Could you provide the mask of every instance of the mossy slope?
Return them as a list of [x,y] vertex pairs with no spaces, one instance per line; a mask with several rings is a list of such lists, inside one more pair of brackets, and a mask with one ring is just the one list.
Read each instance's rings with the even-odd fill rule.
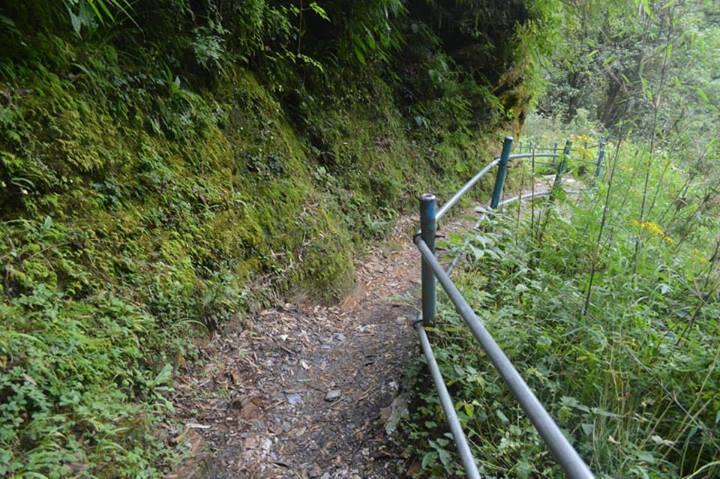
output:
[[[420,190],[450,191],[488,157],[481,134],[471,126],[473,115],[447,63],[443,85],[427,85],[427,63],[437,61],[428,48],[401,79],[385,66],[339,69],[322,76],[324,85],[295,89],[293,99],[265,76],[235,62],[211,81],[193,82],[173,73],[152,48],[139,58],[104,41],[83,42],[43,32],[27,38],[38,56],[26,60],[10,59],[0,70],[0,224],[3,277],[0,294],[0,475],[22,477],[158,477],[173,455],[168,446],[176,435],[167,421],[173,407],[167,398],[173,371],[198,355],[190,340],[232,318],[242,320],[249,309],[278,295],[299,291],[328,302],[339,297],[354,283],[353,259],[366,241],[381,237],[400,211],[414,209]],[[408,90],[417,96],[424,89],[433,92],[408,104]],[[485,134],[505,121],[489,123]]]

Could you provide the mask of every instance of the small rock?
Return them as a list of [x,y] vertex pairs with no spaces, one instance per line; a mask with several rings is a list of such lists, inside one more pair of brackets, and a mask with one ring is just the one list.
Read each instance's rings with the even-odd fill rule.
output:
[[268,438],[266,438],[262,441],[261,446],[261,450],[264,455],[268,455],[270,451],[272,446],[272,441]]
[[318,464],[314,464],[309,470],[308,473],[309,477],[314,478],[320,477],[322,473],[322,470]]
[[301,398],[300,394],[294,393],[289,393],[291,394],[287,394],[287,398],[288,402],[292,405],[296,405],[302,402],[302,398]]
[[240,412],[239,416],[243,419],[248,420],[258,417],[260,414],[260,410],[258,406],[250,399],[246,399],[241,401]]
[[342,396],[342,394],[341,390],[337,389],[333,389],[333,390],[328,391],[325,397],[325,400],[330,402],[334,401],[338,399]]
[[388,435],[392,435],[396,430],[398,425],[402,418],[407,417],[409,414],[408,404],[406,398],[399,396],[392,401],[391,405],[381,410],[381,418],[385,423],[385,430]]

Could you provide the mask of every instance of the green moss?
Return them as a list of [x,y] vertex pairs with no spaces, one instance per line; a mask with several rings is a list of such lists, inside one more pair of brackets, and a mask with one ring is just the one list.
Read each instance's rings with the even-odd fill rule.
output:
[[[69,474],[70,464],[84,464],[90,476],[159,476],[158,464],[168,464],[163,439],[154,433],[170,409],[163,395],[169,385],[170,368],[194,357],[190,338],[231,318],[242,318],[250,304],[265,301],[276,293],[300,292],[327,302],[339,299],[354,283],[353,259],[366,241],[383,236],[400,210],[415,210],[415,195],[424,190],[447,193],[476,168],[484,148],[468,130],[452,126],[456,114],[438,115],[432,128],[425,128],[399,108],[394,87],[372,70],[352,85],[328,78],[340,95],[321,98],[300,90],[301,105],[289,109],[248,70],[229,67],[224,80],[204,91],[193,91],[163,77],[165,73],[147,66],[145,84],[120,65],[118,55],[104,48],[83,58],[93,69],[69,67],[81,54],[59,39],[70,71],[20,68],[0,88],[13,94],[13,104],[0,107],[0,148],[2,213],[0,255],[5,262],[0,337],[1,390],[5,398],[0,410],[0,464],[0,474],[38,473],[58,477]],[[269,281],[273,291],[257,291],[251,285]]]

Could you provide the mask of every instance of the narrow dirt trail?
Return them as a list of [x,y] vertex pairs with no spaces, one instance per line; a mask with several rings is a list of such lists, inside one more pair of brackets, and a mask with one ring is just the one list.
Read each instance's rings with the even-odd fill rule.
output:
[[[409,471],[399,442],[388,430],[407,407],[402,383],[404,374],[413,359],[419,355],[416,334],[413,329],[419,285],[419,256],[411,240],[415,218],[405,218],[398,223],[390,239],[372,248],[358,265],[356,290],[338,306],[328,307],[309,304],[288,304],[261,312],[241,330],[218,335],[207,347],[212,357],[203,370],[179,381],[175,403],[186,423],[186,430],[180,438],[194,449],[193,458],[169,477],[204,479],[239,478],[405,478]],[[443,232],[469,226],[469,221],[458,220],[444,227]]]
[[[408,440],[392,434],[398,419],[407,412],[407,392],[403,380],[410,362],[420,354],[416,334],[411,325],[417,313],[419,289],[419,255],[411,240],[416,223],[416,217],[406,217],[399,221],[389,239],[372,247],[366,256],[357,263],[357,288],[338,306],[324,306],[298,301],[262,311],[239,328],[218,334],[203,349],[210,359],[201,370],[195,370],[178,380],[174,402],[185,427],[177,439],[191,448],[190,457],[168,479],[290,478],[351,479],[378,479],[410,477],[418,466],[403,456]],[[478,213],[469,213],[442,226],[439,235],[470,230]],[[553,175],[535,179],[535,191],[543,191],[553,183]],[[563,179],[565,186],[577,185],[574,179]]]

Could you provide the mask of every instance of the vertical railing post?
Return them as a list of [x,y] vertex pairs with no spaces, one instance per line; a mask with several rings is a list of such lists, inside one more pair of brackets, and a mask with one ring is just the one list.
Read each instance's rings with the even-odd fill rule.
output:
[[596,165],[595,178],[600,177],[602,173],[602,164],[604,159],[605,153],[605,138],[601,138],[600,140],[597,159]]
[[507,174],[510,152],[511,154],[513,138],[509,136],[507,136],[504,141],[496,178],[492,195],[490,208],[497,209],[500,203]]
[[554,142],[553,147],[553,156],[551,161],[554,166],[558,160],[557,153],[558,147],[558,143],[556,142]]
[[[423,194],[420,198],[420,215],[421,237],[431,251],[435,253],[435,239],[437,226],[436,221],[436,199],[434,195],[430,194]],[[424,323],[429,324],[434,321],[436,306],[436,279],[430,266],[422,258],[421,271],[422,318]]]
[[562,175],[567,167],[567,163],[570,153],[572,145],[572,141],[568,139],[565,144],[562,156],[558,164],[555,178],[553,184],[553,189],[560,185]]

